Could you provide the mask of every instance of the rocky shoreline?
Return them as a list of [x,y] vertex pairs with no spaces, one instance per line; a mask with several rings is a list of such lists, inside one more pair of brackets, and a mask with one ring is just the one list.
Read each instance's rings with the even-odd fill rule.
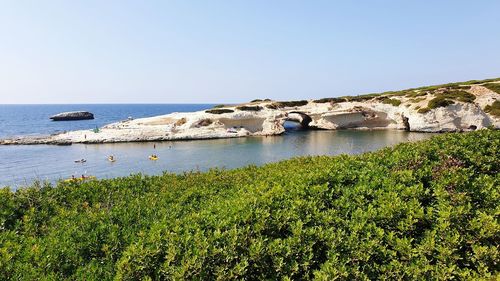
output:
[[69,145],[75,143],[106,143],[185,140],[279,135],[285,132],[284,123],[288,121],[298,122],[305,128],[330,130],[345,129],[386,129],[405,130],[415,132],[442,132],[474,130],[489,127],[500,128],[500,116],[485,110],[494,103],[500,101],[500,94],[490,88],[500,86],[498,81],[488,83],[468,85],[452,84],[448,86],[400,91],[382,94],[316,100],[280,102],[269,100],[257,100],[246,104],[217,107],[209,110],[186,113],[175,113],[147,118],[123,121],[107,125],[97,130],[87,130],[71,131],[45,137],[25,137],[0,140],[0,145],[23,145],[42,144]]

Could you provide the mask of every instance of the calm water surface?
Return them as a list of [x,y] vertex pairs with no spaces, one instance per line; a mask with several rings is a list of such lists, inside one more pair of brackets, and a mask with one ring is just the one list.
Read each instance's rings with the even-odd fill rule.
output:
[[[288,133],[282,136],[211,140],[144,143],[98,144],[91,145],[77,144],[70,146],[6,146],[0,147],[0,185],[8,185],[14,188],[28,184],[36,179],[54,181],[58,179],[67,178],[73,175],[78,176],[84,174],[104,178],[129,175],[131,173],[158,174],[163,171],[178,172],[190,170],[204,170],[214,167],[233,168],[253,164],[257,165],[303,155],[333,155],[345,153],[354,154],[375,150],[402,142],[420,140],[430,137],[430,134],[409,133],[400,131],[298,131]],[[159,160],[155,161],[148,160],[148,155],[154,154],[159,155]],[[118,161],[112,163],[106,160],[108,155],[114,155]],[[84,164],[74,163],[74,160],[84,158],[88,161]]]
[[[234,168],[254,164],[258,165],[304,155],[318,155],[357,154],[408,141],[415,141],[427,138],[432,134],[412,133],[400,131],[300,131],[290,130],[284,136],[191,141],[107,144],[77,144],[70,146],[52,146],[46,145],[24,146],[0,146],[0,186],[9,186],[14,189],[31,183],[35,180],[47,180],[53,182],[73,176],[91,175],[101,178],[108,178],[128,175],[132,173],[159,174],[164,171],[177,172],[193,170],[206,170],[213,167]],[[0,137],[31,134],[47,134],[65,130],[88,129],[125,119],[129,116],[136,118],[164,114],[173,112],[202,110],[213,105],[167,105],[54,105],[10,106],[0,105]],[[72,110],[87,110],[96,114],[96,119],[87,121],[51,122],[48,117],[56,113]],[[151,153],[159,156],[159,161],[152,161],[147,158]],[[118,161],[112,163],[106,160],[108,155],[114,155]],[[85,158],[87,163],[75,163],[74,160]]]

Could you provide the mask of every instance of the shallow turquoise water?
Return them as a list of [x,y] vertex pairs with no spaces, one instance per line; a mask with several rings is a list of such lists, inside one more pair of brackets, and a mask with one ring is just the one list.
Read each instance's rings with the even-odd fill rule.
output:
[[[356,154],[374,150],[408,141],[416,141],[428,138],[432,134],[414,133],[399,131],[365,131],[343,130],[341,131],[291,131],[282,136],[189,141],[109,144],[77,144],[70,146],[50,146],[46,145],[26,146],[0,146],[0,186],[10,186],[14,189],[32,182],[36,179],[54,181],[84,174],[104,178],[123,176],[133,173],[158,174],[164,171],[177,172],[192,170],[206,170],[213,167],[234,168],[254,164],[258,165],[304,155],[319,155]],[[147,158],[151,153],[159,156],[159,161],[152,161]],[[107,155],[114,155],[118,161],[112,163],[107,161]],[[74,160],[84,158],[88,161],[84,164],[74,163]]]

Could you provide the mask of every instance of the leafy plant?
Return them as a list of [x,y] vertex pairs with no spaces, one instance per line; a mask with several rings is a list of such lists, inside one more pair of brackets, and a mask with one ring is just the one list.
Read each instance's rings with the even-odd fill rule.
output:
[[498,266],[499,254],[500,150],[500,131],[479,130],[471,133],[439,135],[423,142],[402,144],[375,152],[356,155],[301,157],[257,167],[253,166],[232,170],[211,170],[207,172],[165,173],[159,176],[132,175],[127,177],[77,183],[60,182],[54,187],[38,183],[13,191],[6,188],[0,191],[0,280],[159,280],[182,279],[212,280],[219,279],[276,280],[331,280],[337,278],[348,280],[429,280],[494,279],[500,274]]

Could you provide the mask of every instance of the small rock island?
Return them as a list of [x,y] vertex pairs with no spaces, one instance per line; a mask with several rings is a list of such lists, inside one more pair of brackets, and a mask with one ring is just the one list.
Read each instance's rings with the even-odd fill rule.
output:
[[66,121],[85,120],[89,120],[94,119],[94,115],[92,113],[85,111],[74,111],[72,112],[65,112],[54,115],[50,117],[51,120],[56,121]]

